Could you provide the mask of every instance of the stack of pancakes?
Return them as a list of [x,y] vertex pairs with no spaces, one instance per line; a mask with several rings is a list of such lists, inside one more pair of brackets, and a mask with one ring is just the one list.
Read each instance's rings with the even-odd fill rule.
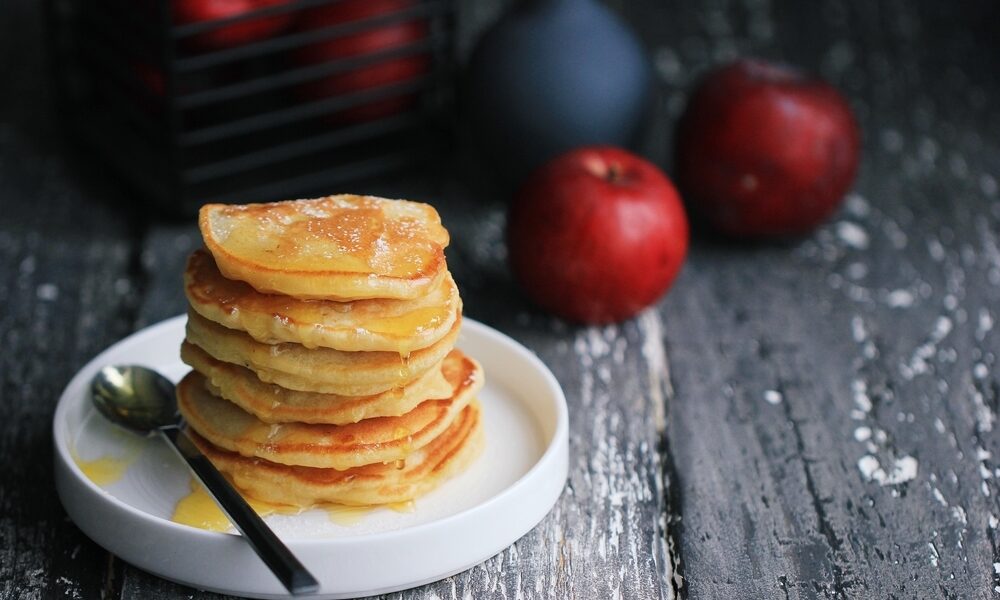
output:
[[481,365],[454,348],[461,323],[462,303],[442,252],[449,239],[434,208],[420,203],[347,195],[316,199],[240,206],[206,205],[201,210],[199,224],[207,249],[194,252],[187,263],[184,288],[191,308],[181,358],[194,369],[178,384],[178,405],[196,444],[246,495],[268,502],[304,506],[325,503],[360,505],[406,502],[424,493],[474,460],[483,445],[479,408],[474,398],[484,381]]

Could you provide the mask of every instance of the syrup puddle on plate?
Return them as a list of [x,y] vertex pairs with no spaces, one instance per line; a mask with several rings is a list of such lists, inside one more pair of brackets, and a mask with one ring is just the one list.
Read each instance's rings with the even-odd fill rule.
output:
[[[171,517],[172,521],[193,527],[211,531],[224,532],[232,529],[231,523],[200,482],[192,478],[190,493],[179,500]],[[307,509],[287,505],[275,504],[247,498],[247,503],[263,518],[274,514],[287,515],[296,515],[308,510],[318,509],[326,512],[331,522],[344,527],[350,527],[356,525],[381,506],[356,506],[332,504],[323,504]],[[399,513],[411,513],[415,511],[415,502],[410,501],[385,505],[383,507]]]
[[347,527],[355,525],[361,521],[366,516],[373,511],[375,507],[369,506],[354,506],[330,504],[318,507],[326,512],[333,523]]
[[[171,521],[210,531],[228,531],[231,527],[230,521],[220,509],[201,483],[192,478],[191,483],[191,493],[179,500],[171,517]],[[295,515],[303,511],[297,507],[269,503],[247,498],[247,501],[257,514],[263,517],[273,514]]]
[[83,459],[79,454],[75,445],[71,443],[70,448],[71,458],[87,478],[96,485],[103,488],[115,483],[123,478],[128,469],[139,457],[142,447],[138,441],[123,436],[124,452],[121,456],[106,455],[91,459]]
[[107,456],[92,460],[83,460],[74,454],[73,459],[77,465],[87,478],[100,487],[104,487],[114,483],[121,479],[134,459],[131,460]]
[[[415,512],[415,504],[412,500],[378,506],[356,506],[333,504],[322,504],[307,509],[293,506],[271,503],[250,498],[246,498],[251,507],[262,517],[273,515],[296,515],[308,510],[318,509],[326,512],[331,523],[344,527],[351,527],[356,525],[372,512],[380,508],[385,508],[397,513],[406,514]],[[231,523],[200,482],[192,477],[190,481],[191,492],[178,501],[170,520],[174,522],[209,531],[225,532],[233,529]],[[142,445],[124,436],[125,452],[122,456],[107,455],[87,460],[79,456],[75,446],[71,446],[71,457],[86,477],[100,487],[105,488],[122,479],[129,468],[140,457]]]

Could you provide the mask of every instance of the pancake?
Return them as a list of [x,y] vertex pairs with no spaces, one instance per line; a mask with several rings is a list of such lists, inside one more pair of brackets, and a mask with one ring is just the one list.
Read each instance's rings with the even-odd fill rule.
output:
[[334,503],[352,505],[367,505],[406,502],[426,493],[470,464],[481,452],[484,444],[479,405],[472,401],[445,431],[431,442],[408,456],[400,469],[398,463],[377,463],[342,471],[309,467],[284,465],[257,458],[250,458],[220,449],[189,429],[193,441],[221,472],[227,475],[240,490],[250,497],[271,503],[307,507],[322,503]]
[[446,336],[431,346],[415,351],[404,359],[396,352],[346,352],[326,348],[308,349],[301,345],[288,343],[270,345],[257,342],[246,333],[221,326],[191,311],[188,316],[186,339],[220,361],[241,365],[250,369],[263,381],[293,390],[356,396],[374,395],[395,388],[405,386],[441,362],[454,346],[460,329],[461,318],[457,317],[452,328]]
[[308,348],[324,347],[347,351],[394,351],[404,355],[435,343],[449,332],[461,307],[458,290],[448,272],[422,297],[412,300],[372,299],[343,302],[316,300],[300,300],[289,296],[259,293],[247,283],[224,278],[208,251],[198,250],[189,257],[185,274],[185,292],[192,308],[205,318],[230,328],[245,331],[258,341],[269,344],[288,342],[300,344]]
[[260,292],[287,295],[303,299],[351,300],[369,298],[417,298],[426,294],[446,272],[444,250],[450,239],[433,207],[422,203],[353,195],[338,195],[309,200],[297,200],[264,204],[231,205],[209,204],[200,208],[199,225],[205,242],[224,277],[245,281]]
[[482,371],[477,364],[460,354],[445,363],[443,372],[453,392],[445,399],[423,401],[412,410],[400,416],[371,418],[347,425],[329,425],[296,423],[274,424],[264,423],[235,404],[213,394],[200,373],[192,371],[177,386],[178,409],[189,425],[203,437],[222,449],[283,464],[342,470],[362,465],[400,460],[429,442],[443,432],[483,385]]
[[[372,396],[345,396],[291,390],[263,382],[250,370],[240,366],[216,360],[195,345],[184,341],[181,348],[181,360],[206,377],[209,388],[212,393],[234,403],[266,423],[295,422],[342,425],[374,417],[397,416],[407,413],[423,400],[449,398],[452,393],[452,387],[442,373],[441,365],[436,366],[403,388],[396,388]],[[461,360],[461,353],[453,349],[444,362],[456,357]]]

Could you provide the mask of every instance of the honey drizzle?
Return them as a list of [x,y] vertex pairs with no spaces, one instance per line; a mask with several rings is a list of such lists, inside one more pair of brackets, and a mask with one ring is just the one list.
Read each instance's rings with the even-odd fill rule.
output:
[[[228,531],[231,527],[231,523],[201,483],[192,478],[191,483],[191,493],[179,500],[171,517],[171,521],[202,529],[221,532]],[[299,513],[303,510],[293,506],[270,503],[246,497],[247,502],[259,516],[264,517],[274,514],[294,515]]]
[[[171,517],[172,521],[205,530],[221,532],[229,531],[232,527],[228,519],[202,485],[195,479],[191,479],[191,493],[179,500]],[[371,513],[382,506],[397,513],[406,514],[415,512],[416,508],[414,500],[383,505],[367,505],[359,506],[336,504],[322,504],[312,507],[326,512],[331,522],[343,527],[355,526]],[[266,502],[250,498],[246,498],[251,507],[263,518],[273,514],[294,515],[310,509]]]
[[371,506],[357,506],[334,504],[324,504],[319,507],[327,513],[331,522],[341,526],[348,527],[358,524],[361,520],[377,507]]
[[142,447],[133,440],[126,440],[125,453],[121,456],[104,456],[91,460],[85,460],[80,457],[74,445],[71,445],[70,452],[71,458],[86,477],[96,485],[103,487],[110,485],[120,480],[139,456]]
[[448,241],[443,228],[428,215],[419,219],[398,214],[389,216],[380,202],[360,197],[319,199],[305,203],[289,203],[236,210],[229,208],[216,226],[215,235],[235,253],[254,261],[280,260],[288,269],[367,273],[400,277],[412,277],[434,261]]
[[[211,257],[206,252],[198,251],[191,257],[188,288],[201,302],[214,304],[223,310],[233,322],[259,340],[272,339],[272,332],[288,328],[292,322],[305,323],[321,323],[329,320],[328,311],[343,314],[351,313],[356,302],[363,308],[368,301],[342,302],[331,301],[315,302],[295,300],[281,295],[260,293],[244,282],[226,279],[221,274]],[[411,309],[399,314],[380,316],[373,314],[370,305],[343,326],[352,326],[359,336],[388,336],[400,339],[399,352],[407,356],[420,341],[417,337],[446,323],[454,310],[454,289],[438,304]],[[318,347],[324,338],[324,329],[319,326],[312,329],[301,328],[302,344],[309,348]],[[373,301],[380,307],[386,302]],[[443,279],[441,286],[448,285]]]
[[363,322],[364,328],[371,333],[404,337],[417,335],[429,329],[436,327],[445,321],[450,315],[450,305],[419,308],[396,316],[370,318]]
[[74,456],[74,460],[83,473],[95,484],[102,487],[112,484],[121,479],[134,459],[123,459],[115,457],[102,457],[94,460],[86,461]]

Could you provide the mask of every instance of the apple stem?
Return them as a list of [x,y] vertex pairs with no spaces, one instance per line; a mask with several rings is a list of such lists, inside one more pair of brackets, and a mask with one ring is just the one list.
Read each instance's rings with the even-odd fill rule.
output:
[[606,176],[607,181],[614,183],[620,179],[621,175],[621,167],[617,164],[613,163],[609,164]]

